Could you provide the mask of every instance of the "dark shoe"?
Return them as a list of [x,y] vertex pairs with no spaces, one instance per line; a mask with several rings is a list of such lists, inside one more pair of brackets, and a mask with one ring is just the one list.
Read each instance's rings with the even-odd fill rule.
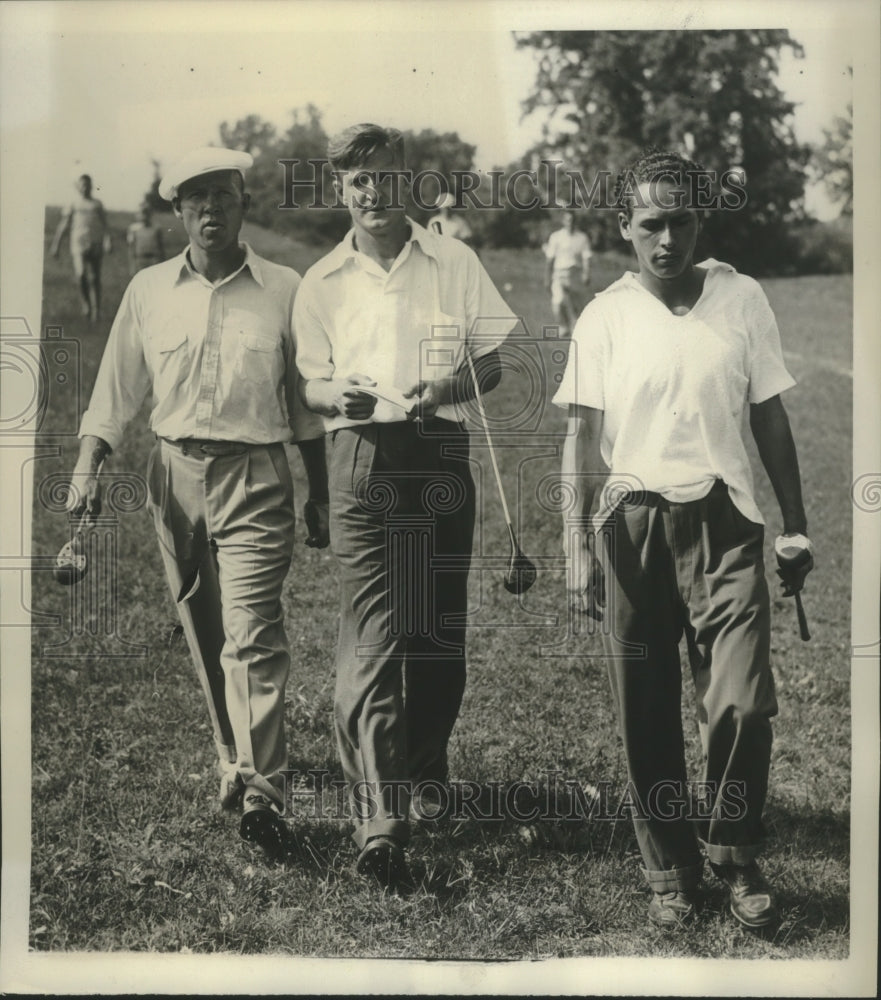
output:
[[728,887],[730,895],[730,911],[741,924],[751,929],[762,929],[777,922],[778,915],[771,887],[761,874],[756,861],[745,865],[711,863],[712,870]]
[[695,893],[691,891],[672,890],[661,892],[654,892],[648,910],[649,920],[657,927],[667,929],[675,929],[685,926],[695,919],[697,911]]
[[374,878],[381,886],[392,889],[410,887],[412,882],[403,847],[399,841],[389,836],[378,836],[370,838],[358,856],[356,867],[358,874]]
[[290,835],[286,824],[273,807],[270,798],[260,793],[246,791],[243,800],[243,812],[240,824],[240,836],[245,840],[261,847],[271,859],[282,859],[289,853]]
[[449,785],[423,783],[416,786],[410,801],[409,816],[412,821],[428,827],[435,826],[448,820],[453,812],[452,795],[452,790]]

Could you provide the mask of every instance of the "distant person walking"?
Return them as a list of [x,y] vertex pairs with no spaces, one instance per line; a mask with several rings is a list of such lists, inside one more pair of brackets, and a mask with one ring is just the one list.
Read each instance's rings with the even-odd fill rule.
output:
[[563,213],[561,228],[552,233],[545,247],[545,254],[547,262],[546,285],[550,289],[553,314],[558,323],[561,336],[569,336],[586,303],[587,293],[586,287],[590,280],[590,268],[591,248],[588,238],[584,232],[575,228],[575,213],[568,210]]
[[101,201],[92,197],[92,181],[90,175],[82,174],[75,184],[80,195],[63,212],[52,242],[51,249],[52,256],[58,256],[61,241],[66,231],[70,229],[70,250],[83,312],[93,323],[99,318],[101,299],[101,270],[103,253],[113,250],[105,211]]
[[460,212],[457,216],[452,210],[455,205],[455,197],[448,192],[440,196],[436,204],[439,213],[429,222],[429,229],[439,234],[455,237],[476,251],[473,231]]
[[152,222],[152,211],[149,204],[145,203],[140,206],[136,220],[129,225],[126,235],[129,258],[129,269],[132,276],[139,270],[165,260],[165,255],[161,228]]

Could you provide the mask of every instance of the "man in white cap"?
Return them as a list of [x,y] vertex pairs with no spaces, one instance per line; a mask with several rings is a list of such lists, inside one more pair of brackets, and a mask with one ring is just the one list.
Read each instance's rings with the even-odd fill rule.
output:
[[306,469],[310,496],[305,509],[309,546],[327,546],[327,488],[323,423],[300,404],[291,323],[298,273],[263,259],[238,238],[249,200],[243,174],[253,161],[247,153],[209,147],[188,154],[166,174],[160,189],[186,230],[190,244],[179,256],[137,272],[127,288],[111,330],[90,403],[80,426],[81,450],[71,481],[70,508],[95,514],[100,508],[99,469],[148,395],[151,399],[150,425],[157,437],[147,471],[149,502],[168,580],[207,701],[219,758],[221,803],[226,807],[243,806],[240,833],[277,857],[286,851],[288,830],[282,819],[286,747],[284,729],[284,690],[290,663],[281,602],[282,585],[292,558],[295,514],[285,443],[296,440]]

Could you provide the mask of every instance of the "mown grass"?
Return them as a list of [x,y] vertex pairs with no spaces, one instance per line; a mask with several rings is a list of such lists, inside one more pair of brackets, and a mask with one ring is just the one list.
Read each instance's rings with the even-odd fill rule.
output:
[[[421,887],[412,894],[389,898],[356,877],[345,823],[314,819],[304,799],[294,813],[302,849],[285,862],[270,862],[238,840],[236,819],[218,811],[210,732],[202,697],[174,620],[149,519],[143,509],[121,515],[117,535],[117,614],[109,636],[100,626],[98,605],[84,608],[84,631],[74,632],[75,599],[44,571],[33,574],[33,610],[60,616],[60,624],[33,631],[33,779],[31,943],[36,950],[276,953],[310,956],[503,959],[614,955],[749,958],[842,958],[848,956],[850,723],[848,656],[850,559],[850,279],[840,276],[769,281],[764,284],[778,315],[790,364],[801,385],[786,397],[799,448],[818,567],[804,598],[815,638],[799,642],[792,602],[777,598],[773,650],[780,700],[767,819],[771,839],[763,866],[780,892],[783,921],[772,939],[755,938],[732,923],[721,888],[708,877],[702,922],[685,937],[665,937],[645,925],[646,894],[629,820],[455,822],[436,830],[415,829],[410,856]],[[546,510],[536,486],[558,469],[563,414],[544,404],[530,433],[500,436],[498,456],[523,548],[540,564],[540,581],[518,604],[501,586],[507,543],[481,436],[472,438],[480,466],[483,510],[475,545],[468,689],[450,751],[453,778],[481,783],[548,782],[551,770],[583,783],[622,785],[624,774],[598,638],[567,632],[558,516]],[[338,579],[331,555],[300,546],[284,592],[294,664],[286,698],[292,768],[339,774],[331,726]],[[111,317],[126,282],[124,253],[105,259],[105,319],[93,329],[81,320],[67,260],[46,259],[43,326],[58,325],[82,346],[82,393],[52,389],[41,441],[59,446],[34,462],[35,483],[74,465],[78,420],[94,378]],[[538,252],[485,251],[485,264],[535,338],[550,319]],[[68,537],[67,519],[46,509],[35,488],[34,555],[52,556]],[[108,464],[111,472],[142,475],[152,438],[141,419]],[[302,271],[322,252],[252,229],[255,248]],[[524,369],[510,372],[487,404],[492,414],[519,413],[530,386]],[[530,348],[551,386],[566,347],[552,339]],[[688,684],[683,695],[691,771],[698,778],[701,760]],[[594,288],[618,276],[627,259],[611,255],[594,261]],[[772,538],[780,526],[769,484],[758,474],[758,495]],[[119,639],[148,647],[143,657],[120,659]],[[290,458],[302,500],[303,478],[294,452]],[[115,216],[117,248],[128,219]]]

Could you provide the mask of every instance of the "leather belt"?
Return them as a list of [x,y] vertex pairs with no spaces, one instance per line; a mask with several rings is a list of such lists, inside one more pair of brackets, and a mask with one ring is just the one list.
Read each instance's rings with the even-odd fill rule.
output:
[[222,441],[202,439],[181,439],[177,440],[162,438],[161,440],[179,450],[185,455],[202,458],[209,457],[220,457],[240,455],[248,451],[253,446],[240,442]]

